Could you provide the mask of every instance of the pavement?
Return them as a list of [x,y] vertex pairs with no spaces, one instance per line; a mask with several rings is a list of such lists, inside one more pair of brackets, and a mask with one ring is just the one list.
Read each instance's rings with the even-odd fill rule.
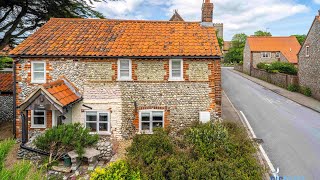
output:
[[232,104],[228,99],[224,91],[222,93],[222,119],[229,121],[238,122],[240,123],[241,121],[239,116]]
[[320,113],[299,104],[283,96],[240,75],[232,70],[232,68],[222,68],[222,86],[224,91],[236,109],[240,111],[245,115],[257,137],[262,139],[264,143],[262,145],[275,168],[279,167],[280,171],[279,174],[288,178],[293,178],[302,177],[307,180],[312,179],[320,179]]
[[258,84],[262,86],[267,88],[272,91],[289,99],[302,105],[318,112],[320,112],[320,101],[296,92],[292,92],[277,86],[264,81],[248,75],[237,71],[236,70],[232,70],[233,72],[238,74],[245,78]]

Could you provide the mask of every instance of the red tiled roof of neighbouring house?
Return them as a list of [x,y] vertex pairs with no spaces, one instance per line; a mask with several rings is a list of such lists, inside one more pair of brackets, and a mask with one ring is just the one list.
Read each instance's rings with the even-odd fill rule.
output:
[[82,97],[76,92],[76,88],[69,82],[61,79],[50,83],[44,84],[43,87],[57,100],[64,106],[76,101]]
[[231,45],[231,41],[224,41],[223,48],[223,50],[228,51],[230,49]]
[[266,51],[276,52],[278,51],[282,53],[290,63],[298,63],[298,59],[297,55],[301,47],[301,46],[295,36],[283,37],[262,37],[252,36],[247,38],[250,48],[251,51],[261,52]]
[[11,55],[40,56],[81,56],[132,57],[184,56],[221,56],[221,52],[218,43],[216,35],[216,31],[214,27],[205,27],[200,25],[200,22],[154,21],[94,19],[51,18],[45,25],[10,52]]
[[12,47],[13,46],[7,45],[2,49],[0,51],[0,56],[7,56],[12,49],[15,49]]
[[13,92],[13,73],[11,72],[0,72],[0,92]]

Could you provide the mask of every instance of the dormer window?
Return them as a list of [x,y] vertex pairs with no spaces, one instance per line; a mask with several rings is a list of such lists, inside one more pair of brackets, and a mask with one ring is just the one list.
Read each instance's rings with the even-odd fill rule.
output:
[[306,57],[309,57],[310,56],[309,52],[310,54],[309,50],[309,46],[306,46]]
[[271,52],[261,52],[261,58],[271,58]]

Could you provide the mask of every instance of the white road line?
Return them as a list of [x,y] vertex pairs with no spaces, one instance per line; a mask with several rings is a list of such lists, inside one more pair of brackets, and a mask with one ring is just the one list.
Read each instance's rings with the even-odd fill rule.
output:
[[[260,149],[261,153],[266,161],[271,171],[274,176],[278,176],[278,169],[276,173],[276,171],[268,156],[263,148],[261,144],[259,146],[259,151]],[[246,117],[242,111],[240,111],[241,115],[242,115],[245,122],[248,128],[251,133],[253,138],[257,138],[249,122]]]

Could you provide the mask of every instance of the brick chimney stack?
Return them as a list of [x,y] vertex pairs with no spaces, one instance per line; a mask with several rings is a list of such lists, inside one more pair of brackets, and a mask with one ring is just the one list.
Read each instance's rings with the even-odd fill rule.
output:
[[213,3],[210,2],[210,0],[204,0],[202,7],[202,22],[212,22],[213,18],[213,10],[214,6]]

